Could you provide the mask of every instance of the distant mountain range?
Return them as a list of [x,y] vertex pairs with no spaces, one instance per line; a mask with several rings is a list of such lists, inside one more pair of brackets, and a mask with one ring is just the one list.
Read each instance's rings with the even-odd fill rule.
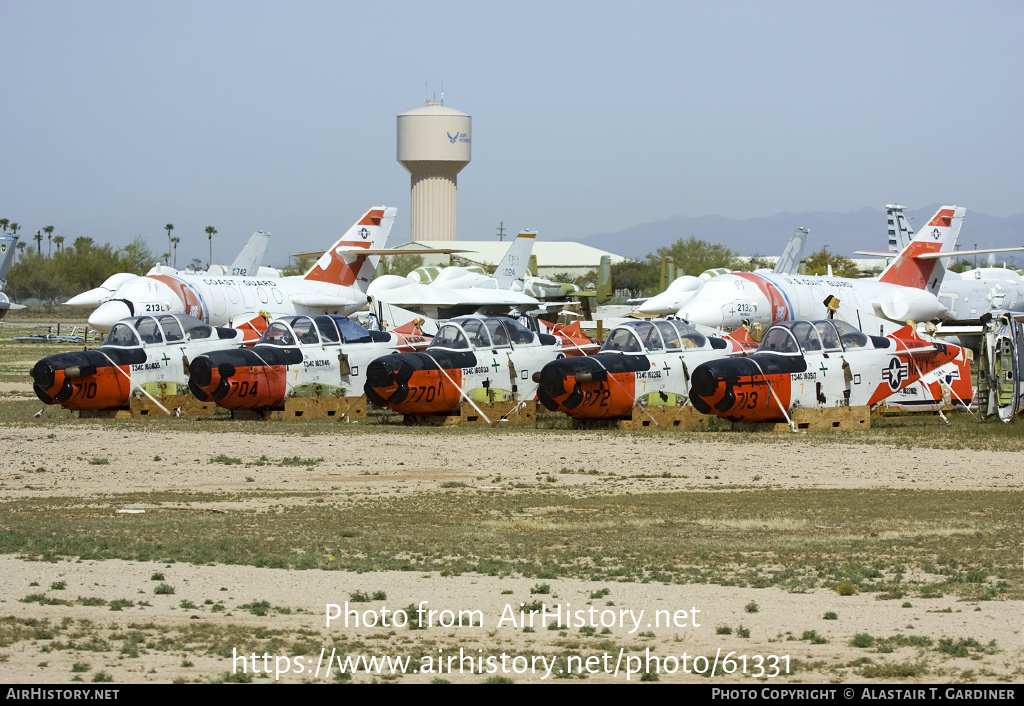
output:
[[[850,256],[857,250],[887,250],[887,227],[885,210],[866,207],[849,213],[781,213],[767,217],[739,220],[718,216],[687,217],[677,216],[662,221],[637,225],[617,233],[598,233],[579,240],[584,244],[634,259],[643,259],[647,254],[692,236],[713,243],[720,243],[742,255],[779,255],[796,227],[807,227],[810,231],[804,254],[816,252],[826,245],[832,253]],[[1024,213],[1002,219],[968,210],[958,241],[961,250],[978,248],[1024,246]],[[937,211],[940,205],[905,211],[915,232]],[[1024,267],[1024,252],[1016,258],[1016,267]]]

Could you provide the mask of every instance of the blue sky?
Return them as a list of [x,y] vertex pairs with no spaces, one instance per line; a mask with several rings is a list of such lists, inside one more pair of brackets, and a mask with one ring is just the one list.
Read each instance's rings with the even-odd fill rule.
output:
[[228,262],[255,228],[273,232],[270,263],[283,264],[286,253],[325,247],[369,206],[383,203],[400,209],[392,242],[408,238],[409,175],[395,160],[396,114],[422,105],[427,92],[473,117],[473,161],[459,176],[459,238],[491,239],[502,220],[509,232],[528,227],[561,239],[614,231],[676,215],[751,218],[786,211],[846,211],[898,201],[912,208],[943,201],[999,217],[1021,213],[1024,191],[1019,32],[1024,23],[1024,4],[1016,2],[748,2],[692,3],[517,2],[512,4],[380,2],[6,2],[0,3],[0,215],[22,224],[24,237],[49,224],[70,239],[84,234],[120,246],[141,234],[157,255],[166,249],[165,223],[174,223],[181,264],[207,255],[206,225],[216,226],[214,261]]

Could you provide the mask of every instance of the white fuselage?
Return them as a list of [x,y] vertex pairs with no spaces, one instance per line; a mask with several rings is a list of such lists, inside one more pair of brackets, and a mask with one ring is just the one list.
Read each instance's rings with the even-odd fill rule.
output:
[[871,280],[821,276],[777,275],[734,273],[715,277],[704,283],[677,314],[691,323],[726,329],[738,327],[745,321],[767,327],[777,322],[798,319],[825,319],[829,313],[824,301],[830,294],[841,301],[837,314],[859,328],[876,331],[874,318],[902,323],[909,319],[926,322],[944,312],[945,308],[936,297],[924,290]]
[[263,312],[268,313],[271,318],[299,314],[337,314],[348,315],[366,307],[365,296],[354,287],[325,283],[300,277],[266,278],[177,274],[137,277],[120,285],[109,300],[100,305],[89,318],[89,324],[100,330],[108,330],[117,321],[128,316],[158,313],[181,313],[191,315],[215,326],[237,325]]

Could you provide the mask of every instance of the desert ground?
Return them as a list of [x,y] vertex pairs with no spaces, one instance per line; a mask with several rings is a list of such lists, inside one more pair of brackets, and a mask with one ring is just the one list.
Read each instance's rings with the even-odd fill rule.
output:
[[[411,428],[374,419],[345,424],[241,423],[225,419],[80,420],[53,408],[31,419],[38,406],[16,382],[4,389],[5,419],[0,448],[0,681],[11,683],[275,681],[288,682],[642,682],[751,683],[1020,682],[1024,669],[1020,452],[956,447],[956,439],[916,445],[878,435],[769,435],[620,430]],[[409,658],[405,671],[362,662],[354,674],[338,665],[360,657]],[[935,419],[922,438],[950,433]]]

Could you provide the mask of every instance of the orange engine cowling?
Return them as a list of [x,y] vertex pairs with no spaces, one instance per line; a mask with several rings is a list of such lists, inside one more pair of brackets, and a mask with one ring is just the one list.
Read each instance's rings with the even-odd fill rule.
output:
[[580,356],[555,360],[545,365],[539,374],[538,400],[550,411],[561,411],[577,419],[611,419],[629,416],[636,401],[636,373],[650,370],[650,360],[645,356],[597,354],[593,356]]
[[801,357],[789,357],[772,354],[757,354],[751,357],[722,359],[705,363],[697,367],[691,376],[690,399],[696,409],[703,414],[716,415],[732,421],[761,422],[784,419],[785,413],[780,403],[788,407],[791,396],[791,374],[805,371],[807,362]]
[[404,415],[421,415],[446,414],[458,408],[461,401],[462,368],[476,365],[476,357],[473,353],[433,350],[428,353],[410,353],[389,355],[378,358],[367,367],[364,390],[369,401],[378,406],[389,408]]
[[146,357],[144,351],[129,349],[112,349],[108,350],[92,350],[59,354],[39,360],[30,372],[34,382],[33,388],[38,397],[46,404],[58,404],[68,410],[103,410],[127,408],[132,387],[130,379],[130,365],[145,363]]
[[234,410],[263,410],[279,407],[283,404],[287,391],[287,365],[301,365],[303,360],[301,352],[296,348],[282,348],[267,346],[258,346],[252,349],[243,348],[217,351],[197,357],[191,361],[189,368],[189,389],[196,398],[203,401],[214,400],[219,406]]

